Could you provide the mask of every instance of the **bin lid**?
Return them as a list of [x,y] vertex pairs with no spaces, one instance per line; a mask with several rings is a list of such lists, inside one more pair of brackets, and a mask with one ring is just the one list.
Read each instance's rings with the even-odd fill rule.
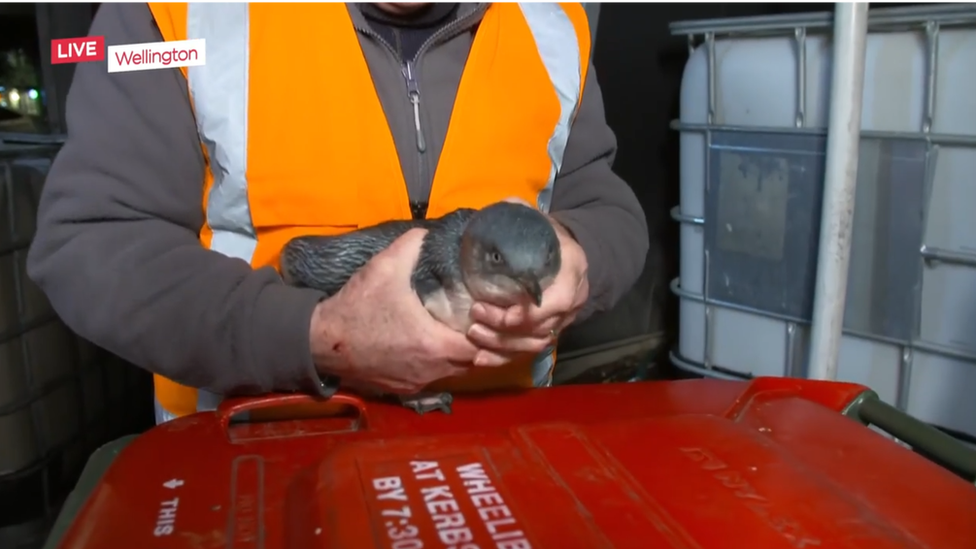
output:
[[340,395],[333,400],[352,406],[346,416],[252,423],[228,423],[233,412],[308,399],[301,396],[228,401],[216,413],[201,413],[155,427],[123,450],[91,495],[59,546],[64,549],[171,548],[364,548],[417,549],[640,548],[727,549],[765,548],[976,549],[976,487],[904,447],[839,413],[866,389],[855,384],[764,378],[749,382],[702,380],[559,387],[513,395],[455,399],[453,414],[417,414],[397,406]]

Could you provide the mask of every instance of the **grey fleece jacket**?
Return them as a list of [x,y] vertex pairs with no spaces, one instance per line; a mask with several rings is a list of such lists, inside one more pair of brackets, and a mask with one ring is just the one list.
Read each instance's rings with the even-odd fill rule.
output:
[[[37,233],[28,260],[28,275],[41,286],[64,321],[81,336],[135,364],[184,384],[223,394],[245,394],[275,391],[319,391],[319,382],[308,348],[311,313],[322,296],[316,291],[287,287],[272,268],[252,269],[246,263],[203,248],[197,237],[204,220],[201,203],[204,165],[185,79],[178,69],[107,74],[105,61],[78,65],[67,101],[68,140],[52,166],[41,200]],[[617,143],[605,120],[601,92],[591,68],[554,191],[550,212],[577,238],[588,258],[591,297],[582,316],[611,307],[638,278],[648,246],[646,220],[633,192],[611,169]],[[412,201],[426,202],[465,61],[485,5],[462,4],[456,22],[448,26],[416,60],[422,99],[422,118],[428,144],[426,154],[418,154],[411,110],[396,54],[377,40],[357,7],[349,6],[379,96],[393,134]],[[106,45],[162,41],[147,4],[102,4],[89,34],[105,36]]]

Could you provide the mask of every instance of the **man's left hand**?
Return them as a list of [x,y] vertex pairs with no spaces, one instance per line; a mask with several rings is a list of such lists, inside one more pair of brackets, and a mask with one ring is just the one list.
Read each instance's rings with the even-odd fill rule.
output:
[[535,354],[554,344],[560,331],[571,324],[588,298],[589,287],[587,274],[588,264],[584,251],[568,231],[557,222],[552,220],[561,246],[561,268],[550,287],[544,291],[541,306],[519,305],[508,308],[503,308],[484,303],[476,303],[471,310],[471,317],[474,322],[468,332],[468,338],[483,349],[475,356],[475,366],[500,366],[509,362],[516,356],[527,353]]

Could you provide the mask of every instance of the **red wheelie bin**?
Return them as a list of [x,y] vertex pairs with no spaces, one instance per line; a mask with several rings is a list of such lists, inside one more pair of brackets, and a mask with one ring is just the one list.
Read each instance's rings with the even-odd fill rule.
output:
[[[48,549],[255,549],[594,548],[776,549],[781,548],[976,549],[976,452],[885,404],[861,385],[782,378],[761,378],[748,382],[699,380],[559,387],[514,395],[456,399],[452,414],[420,415],[392,404],[368,402],[341,393],[331,400],[347,408],[336,416],[235,422],[242,413],[312,401],[309,397],[293,395],[227,401],[216,412],[195,414],[157,427],[140,436],[105,447],[94,456],[47,545]],[[867,423],[894,434],[903,444],[867,427]]]

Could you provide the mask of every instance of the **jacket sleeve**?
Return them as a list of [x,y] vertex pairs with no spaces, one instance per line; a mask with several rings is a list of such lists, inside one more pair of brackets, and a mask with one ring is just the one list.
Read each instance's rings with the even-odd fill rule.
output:
[[594,312],[603,311],[612,308],[632,286],[642,271],[649,245],[647,222],[643,211],[633,191],[612,169],[616,148],[616,137],[606,122],[602,95],[592,64],[589,69],[579,110],[570,132],[561,170],[554,183],[550,214],[572,233],[586,254],[589,268],[590,299],[576,320],[581,321]]
[[[318,293],[285,286],[272,268],[252,270],[247,263],[203,248],[197,234],[203,223],[202,184],[205,166],[184,76],[177,68],[108,74],[105,61],[78,64],[67,102],[68,139],[52,165],[40,202],[37,233],[28,257],[28,275],[43,289],[58,314],[79,335],[137,365],[186,385],[207,389],[220,394],[320,390],[309,348],[309,325],[313,309],[321,297]],[[103,4],[89,34],[105,36],[106,45],[163,41],[146,4]]]

